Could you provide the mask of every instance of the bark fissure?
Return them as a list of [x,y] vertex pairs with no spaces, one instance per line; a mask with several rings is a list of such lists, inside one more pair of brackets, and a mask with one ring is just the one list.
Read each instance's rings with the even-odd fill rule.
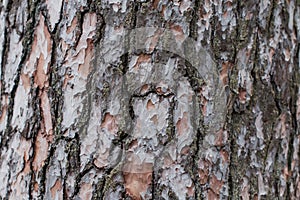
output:
[[0,196],[4,199],[24,198],[33,199],[250,199],[300,199],[299,167],[300,163],[299,136],[300,103],[299,82],[299,55],[300,6],[299,1],[272,0],[254,1],[205,1],[171,0],[135,1],[129,0],[43,1],[29,0],[25,2],[10,0],[0,5],[0,41],[1,45],[0,106],[1,159],[0,164]]

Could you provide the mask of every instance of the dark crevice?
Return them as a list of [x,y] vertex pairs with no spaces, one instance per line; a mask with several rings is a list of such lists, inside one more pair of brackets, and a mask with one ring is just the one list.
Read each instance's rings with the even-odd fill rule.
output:
[[78,173],[75,179],[74,193],[72,194],[71,199],[74,199],[77,194],[79,193],[80,189],[80,184],[81,180],[84,176],[85,175],[89,172],[94,168],[94,166],[91,160],[89,163],[85,165],[84,169],[80,172]]
[[40,180],[39,191],[38,198],[40,199],[44,199],[45,191],[46,193],[46,188],[47,172],[48,168],[50,167],[53,156],[58,145],[59,140],[56,140],[56,141],[52,143],[48,152],[48,155],[46,159],[45,158],[44,166],[42,168],[40,172]]
[[[12,1],[9,1],[7,6],[5,22],[4,27],[5,25],[4,32],[4,38],[2,50],[2,56],[1,60],[2,60],[1,64],[0,68],[1,66],[1,97],[3,97],[5,89],[4,79],[5,71],[6,59],[9,49],[10,38],[8,34],[10,33],[10,27],[9,14],[12,7]],[[3,143],[6,145],[4,141],[2,140],[7,140],[7,128],[11,126],[7,123],[5,132],[1,135],[0,148],[2,148]],[[8,109],[8,118],[11,118],[12,116],[12,112],[9,111],[13,109]],[[0,99],[0,108],[1,112],[3,111],[2,104],[2,99]]]
[[[175,139],[175,135],[174,114],[176,103],[176,99],[173,93],[172,96],[168,97],[170,98],[169,101],[170,105],[168,111],[168,116],[167,120],[168,124],[166,132],[168,137],[168,138],[164,144],[163,145],[163,149],[166,148],[167,148],[169,143]],[[154,200],[159,199],[160,195],[161,196],[159,187],[158,185],[161,172],[162,174],[161,170],[158,165],[162,160],[160,159],[164,156],[161,155],[164,153],[164,150],[162,150],[156,158],[155,158],[153,166],[152,179],[152,183],[151,181],[152,187],[152,195],[151,199]]]
[[196,0],[195,3],[194,8],[191,14],[190,28],[189,33],[189,37],[193,38],[196,42],[197,41],[198,35],[198,26],[197,24],[199,19],[199,15],[200,1]]
[[[63,113],[63,100],[62,81],[62,77],[60,74],[60,70],[62,66],[62,63],[59,67],[57,61],[57,52],[56,50],[58,47],[57,41],[59,41],[59,34],[60,32],[56,30],[55,34],[51,34],[52,47],[50,64],[49,65],[49,69],[47,74],[49,74],[49,88],[48,95],[49,93],[49,98],[53,100],[49,103],[51,103],[51,107],[52,123],[54,135],[59,135],[62,130],[61,129],[62,115],[63,117],[62,111]],[[59,24],[58,22],[57,27]]]
[[[11,190],[11,181],[10,183],[11,175],[11,170],[8,170],[7,178],[7,182],[6,184],[7,188],[7,192],[5,198],[5,199],[9,200],[11,198],[9,198],[12,191]],[[11,153],[9,158],[9,162],[8,164],[10,169],[14,167],[13,166],[14,164],[12,163],[14,159],[12,158],[13,154],[13,150],[12,153]]]
[[30,166],[30,174],[29,193],[29,199],[32,199],[32,193],[34,188],[35,179],[34,179],[36,175],[33,170],[33,162],[36,155],[36,144],[38,131],[40,128],[40,107],[41,101],[40,103],[39,95],[40,91],[39,88],[35,88],[37,89],[32,89],[31,94],[32,92],[32,104],[33,110],[37,111],[36,112],[32,119],[32,120],[34,123],[31,129],[30,130],[31,146],[32,150],[32,154],[29,158]]
[[268,74],[270,75],[270,82],[272,87],[272,91],[273,90],[275,94],[274,99],[276,107],[278,111],[278,116],[280,116],[282,112],[281,103],[279,98],[278,98],[280,94],[279,93],[278,88],[277,90],[277,86],[274,75],[272,73]]
[[236,20],[237,25],[236,25],[235,29],[236,39],[233,41],[235,42],[233,50],[234,52],[233,51],[232,61],[235,65],[236,67],[237,63],[237,55],[238,49],[243,42],[242,40],[241,42],[241,29],[240,31],[241,26],[240,12],[242,11],[241,4],[241,2],[239,1],[237,1],[236,4],[235,12],[234,13]]
[[297,57],[297,53],[299,53],[299,44],[297,44],[296,51],[295,50],[296,54],[295,57],[297,58],[293,60],[295,60],[295,64],[293,68],[292,79],[290,83],[291,91],[291,96],[289,104],[289,109],[291,113],[291,127],[292,125],[288,146],[287,164],[289,173],[291,172],[291,177],[290,175],[287,184],[287,197],[293,196],[296,194],[289,194],[291,193],[290,189],[292,184],[293,184],[293,175],[294,177],[292,166],[293,161],[294,145],[294,141],[298,134],[297,110],[297,105],[299,85],[299,81],[298,81],[300,76],[299,72],[297,68],[298,59]]
[[265,31],[267,30],[267,33],[270,38],[271,36],[271,31],[269,30],[273,30],[271,26],[272,26],[272,21],[274,17],[275,5],[275,0],[269,0],[271,1],[270,5],[271,3],[270,7],[271,6],[270,12],[268,18],[269,16],[267,23],[267,28],[266,26]]
[[65,0],[62,0],[60,14],[59,15],[59,19],[57,23],[56,23],[52,32],[50,33],[55,35],[58,31],[59,29],[60,24],[61,26],[61,20],[62,22],[64,9]]
[[[12,6],[12,3],[8,4],[6,12],[7,14],[4,25],[5,27],[3,35],[4,35],[4,39],[2,49],[2,56],[1,61],[2,59],[1,68],[1,98],[3,95],[5,90],[4,77],[5,73],[6,58],[9,50],[9,46],[10,38],[8,35],[10,31],[10,27],[9,14],[10,11]],[[2,110],[1,100],[0,103],[0,109]]]
[[89,13],[89,11],[86,7],[85,9],[81,11],[77,11],[77,15],[79,27],[77,28],[79,29],[76,33],[76,38],[75,42],[74,47],[77,48],[80,41],[81,37],[83,33],[83,27],[85,14]]
[[29,14],[28,21],[26,29],[27,31],[25,36],[23,40],[23,49],[21,59],[16,72],[16,76],[13,82],[14,83],[9,98],[9,103],[8,107],[10,108],[7,112],[7,122],[5,132],[1,141],[0,147],[5,146],[8,148],[8,144],[10,136],[13,132],[11,124],[13,115],[13,110],[15,101],[15,97],[16,93],[19,83],[20,79],[21,71],[27,58],[28,57],[31,50],[31,47],[34,36],[33,37],[34,32],[34,28],[36,25],[36,12],[38,4],[38,0],[37,2],[31,3],[34,4],[30,7],[29,11],[30,10]]
[[[230,198],[231,196],[234,200],[234,191],[236,186],[234,182],[235,176],[234,178],[235,168],[235,164],[236,160],[234,160],[233,154],[237,153],[233,150],[236,148],[235,143],[235,139],[231,134],[230,141],[230,147],[229,145],[230,150],[229,167],[228,165],[229,170],[228,181],[228,193]],[[234,131],[233,128],[231,132]]]

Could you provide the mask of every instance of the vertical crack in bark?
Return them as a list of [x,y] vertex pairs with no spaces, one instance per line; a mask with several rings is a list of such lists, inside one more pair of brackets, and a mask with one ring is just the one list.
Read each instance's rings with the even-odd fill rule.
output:
[[61,7],[61,9],[59,13],[59,18],[57,22],[54,27],[52,33],[50,30],[49,32],[54,35],[57,35],[59,28],[61,24],[60,24],[63,18],[64,8],[65,0],[62,0]]
[[[84,175],[85,175],[91,170],[95,167],[92,162],[91,160],[87,165],[86,163],[86,165],[82,171],[77,173],[75,180],[74,191],[72,195],[71,194],[71,199],[74,199],[77,194],[79,193],[80,189],[80,183]],[[69,172],[70,167],[71,167],[73,166],[69,166],[68,168],[67,175]]]
[[30,9],[29,8],[30,11],[28,15],[28,21],[26,29],[25,37],[23,41],[24,50],[23,48],[21,59],[17,69],[16,76],[14,80],[14,84],[9,98],[9,107],[7,116],[7,123],[5,131],[5,133],[3,134],[0,146],[2,147],[3,145],[7,147],[8,149],[8,142],[10,138],[10,134],[13,132],[11,124],[13,115],[15,96],[17,89],[19,84],[21,71],[28,56],[31,50],[31,46],[33,41],[34,35],[34,28],[36,25],[36,13],[38,5],[38,1],[31,3],[28,4]]
[[33,167],[34,163],[33,162],[36,155],[36,147],[35,145],[37,140],[37,136],[40,126],[40,105],[41,103],[38,96],[40,91],[38,87],[34,90],[30,92],[34,95],[32,95],[33,109],[37,111],[37,115],[34,120],[35,122],[36,120],[37,127],[33,126],[31,130],[29,131],[32,131],[31,136],[31,142],[32,154],[29,158],[30,166],[30,175],[29,192],[29,199],[33,199],[32,194],[34,187],[36,174],[34,172]]
[[[10,183],[11,175],[11,171],[10,169],[7,173],[9,174],[7,175],[8,177],[6,185],[7,185],[7,192],[5,198],[6,199],[8,200],[11,192],[12,192],[11,189],[11,181]],[[11,153],[9,159],[10,160],[9,163],[9,168],[11,169],[13,166],[13,162],[12,164],[13,158],[13,153]]]
[[46,190],[46,184],[47,176],[47,171],[51,164],[52,159],[57,147],[60,140],[60,138],[57,138],[51,145],[48,151],[48,155],[46,159],[45,160],[44,165],[42,167],[41,171],[39,172],[40,176],[40,180],[39,191],[38,198],[40,199],[44,199],[44,197]]
[[[9,35],[11,26],[10,23],[9,18],[13,3],[12,1],[8,1],[7,6],[7,10],[5,10],[5,12],[6,14],[4,28],[5,26],[4,33],[4,40],[2,50],[2,56],[1,61],[2,59],[1,66],[1,98],[4,94],[5,95],[3,91],[5,90],[4,78],[5,72],[4,74],[5,69],[6,59],[9,49],[9,45],[10,39]],[[7,140],[9,139],[7,134],[9,134],[8,128],[11,128],[10,123],[12,117],[13,111],[12,113],[13,107],[12,109],[8,109],[8,115],[6,128],[4,132],[4,133],[1,134],[0,148],[1,148],[3,147],[3,143],[7,148]],[[11,100],[14,100],[14,95],[15,93],[14,88],[18,86],[14,84],[9,101],[9,104],[11,104]],[[0,108],[2,112],[2,103],[0,103]]]
[[[9,49],[9,46],[10,38],[8,34],[9,34],[10,27],[9,14],[12,7],[12,3],[10,0],[7,6],[7,10],[5,10],[6,15],[4,27],[5,27],[4,32],[4,39],[2,49],[1,68],[1,79],[0,77],[1,85],[1,98],[4,94],[5,86],[4,82],[4,78],[5,72],[4,74],[5,69],[6,59]],[[0,101],[0,109],[2,112],[2,101]]]
[[[295,48],[296,49],[295,53],[295,57],[293,59],[295,63],[293,68],[292,79],[290,83],[291,85],[291,96],[289,104],[289,108],[291,112],[291,122],[292,130],[290,133],[290,135],[288,147],[288,172],[291,173],[288,180],[287,187],[287,197],[294,196],[296,196],[296,194],[290,194],[291,192],[290,193],[291,184],[293,184],[293,174],[292,167],[294,148],[294,140],[298,135],[297,111],[298,89],[299,91],[299,80],[300,74],[299,76],[299,71],[297,68],[299,61],[297,57],[297,55],[299,52],[299,44],[297,44]],[[297,192],[297,190],[294,191]]]
[[[79,130],[76,134],[77,148],[78,149],[77,154],[77,162],[81,163],[80,154],[81,149],[80,140],[83,136],[87,134],[91,114],[92,108],[92,102],[95,98],[94,90],[93,90],[95,83],[95,79],[97,64],[97,60],[96,56],[98,55],[99,48],[96,48],[95,57],[92,65],[90,74],[88,75],[86,88],[91,88],[87,91],[86,96],[87,96],[83,103],[83,110],[81,114],[79,119],[82,119],[78,123]],[[79,38],[77,35],[77,41],[75,45],[76,47],[81,37],[82,32],[84,15],[92,10],[93,8],[97,15],[97,19],[101,18],[100,24],[97,22],[96,36],[93,38],[94,42],[99,43],[104,36],[104,32],[106,24],[103,17],[101,13],[101,6],[100,2],[95,5],[90,1],[88,2],[89,8],[87,8],[82,12],[80,12],[80,21],[79,19],[80,27],[80,33]],[[95,167],[90,161],[84,168],[83,171],[79,172],[79,168],[75,176],[76,177],[73,194],[71,194],[71,198],[75,198],[78,194],[80,190],[80,184],[82,177]],[[66,182],[69,172],[68,168],[66,175],[67,174],[64,178],[65,182]],[[97,200],[98,198],[97,194],[93,193],[93,199],[96,197]],[[66,198],[66,185],[64,185],[64,192]],[[58,108],[57,111],[61,110],[61,108]],[[70,165],[69,161],[67,165]],[[100,198],[101,200],[102,196],[102,194]],[[102,187],[99,189],[102,190]],[[98,191],[97,189],[96,187],[96,191]]]
[[200,2],[199,0],[195,0],[194,3],[195,4],[194,7],[193,11],[191,15],[191,20],[190,24],[189,37],[194,38],[192,39],[197,40],[198,34],[198,25],[197,25],[199,18],[199,14]]
[[270,38],[271,36],[271,32],[273,24],[272,23],[272,19],[274,18],[275,4],[276,3],[275,0],[270,0],[271,4],[270,7],[271,5],[271,7],[267,21],[267,28],[266,26],[265,30],[269,30],[267,32],[268,35],[266,36]]
[[[14,80],[14,84],[10,93],[9,100],[9,106],[7,117],[7,122],[5,131],[2,136],[0,146],[2,149],[4,145],[7,149],[9,148],[8,143],[11,138],[11,134],[14,132],[11,125],[13,115],[14,107],[15,96],[17,89],[19,85],[21,71],[28,56],[31,50],[32,40],[33,42],[34,27],[36,24],[36,13],[38,2],[35,2],[31,4],[28,3],[29,7],[28,21],[26,26],[26,30],[23,42],[24,49],[23,49],[20,62],[17,67],[16,76]],[[4,73],[5,59],[8,52],[9,44],[9,38],[6,34],[8,34],[10,25],[9,24],[9,13],[12,7],[13,3],[12,1],[9,1],[6,19],[7,27],[4,32],[5,36],[4,46],[3,51],[2,60],[2,64],[1,82],[4,78]],[[7,184],[8,192],[6,195],[6,199],[9,199],[10,193],[10,188],[11,182],[10,184],[11,173],[12,172],[8,171],[8,182]],[[31,182],[29,184],[29,198],[31,195],[30,189]],[[10,164],[12,161],[12,157],[10,157]],[[32,178],[32,170],[31,172],[31,180]],[[1,90],[1,92],[1,97],[3,94]]]

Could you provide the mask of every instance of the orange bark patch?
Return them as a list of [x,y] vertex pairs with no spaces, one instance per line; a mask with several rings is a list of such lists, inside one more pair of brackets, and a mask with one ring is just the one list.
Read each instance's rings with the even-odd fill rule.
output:
[[84,62],[83,64],[79,65],[78,70],[79,74],[82,75],[83,78],[87,78],[89,73],[90,73],[90,63],[92,60],[94,56],[94,50],[93,46],[94,47],[91,39],[88,39],[87,41],[87,45],[88,45],[85,51],[85,55]]
[[118,132],[117,131],[117,125],[115,119],[116,118],[112,115],[109,114],[111,113],[106,113],[104,117],[104,119],[101,125],[101,128],[106,128],[109,132],[114,133]]
[[187,193],[189,197],[190,197],[194,196],[195,192],[194,188],[195,190],[194,185],[190,186],[192,187],[187,187]]
[[282,169],[283,176],[285,180],[288,180],[292,173],[293,172],[289,171],[287,166],[285,167],[284,167],[283,171]]
[[153,118],[152,116],[150,120],[156,125],[158,124],[158,119],[157,115],[154,115]]
[[242,104],[246,103],[246,101],[247,91],[244,89],[240,88],[239,91],[239,100]]
[[223,163],[228,163],[229,161],[229,153],[226,151],[225,150],[221,150],[220,153],[220,154],[222,158]]
[[25,173],[23,174],[27,174],[31,171],[30,166],[30,162],[26,160],[25,163],[25,165],[22,171],[23,172]]
[[52,135],[52,125],[51,110],[50,110],[51,108],[47,92],[45,91],[44,91],[41,96],[41,105],[43,117],[45,128],[46,134],[48,135]]
[[87,183],[82,183],[84,184],[81,184],[80,192],[79,195],[81,199],[87,199],[85,200],[89,199],[92,199],[92,185]]
[[73,76],[75,75],[71,75],[66,73],[64,77],[63,88],[64,89],[65,89],[69,81],[70,80],[75,77]]
[[[22,173],[23,171],[25,175],[26,174],[30,173],[31,169],[30,168],[30,163],[29,159],[28,161],[29,157],[27,154],[27,150],[28,152],[30,148],[28,146],[26,149],[22,149],[24,152],[25,150],[24,154],[23,159],[25,163],[24,162],[24,167],[22,171]],[[25,140],[24,142],[26,142]]]
[[210,200],[215,200],[219,199],[219,196],[216,194],[210,189],[208,189],[207,195],[207,199]]
[[164,164],[163,167],[166,168],[167,168],[174,164],[174,162],[169,154],[167,154],[166,157],[165,155],[163,160]]
[[78,21],[77,17],[74,17],[71,23],[71,25],[67,28],[66,33],[69,34],[75,30],[77,26]]
[[31,86],[30,81],[30,79],[28,75],[27,74],[23,74],[22,72],[21,76],[22,84],[24,87],[26,91],[27,92],[28,92]]
[[300,120],[300,98],[299,96],[296,104],[297,105],[296,118],[298,120]]
[[227,62],[223,62],[222,65],[221,73],[220,74],[220,78],[223,83],[223,85],[228,85],[228,71],[231,69],[232,65],[231,63]]
[[[140,200],[141,198],[141,193],[146,191],[152,181],[152,172],[153,164],[148,163],[144,163],[140,166],[134,165],[130,163],[126,167],[125,165],[124,176],[126,193],[130,195],[133,199]],[[141,173],[138,172],[140,171]]]
[[46,84],[47,80],[47,76],[44,70],[45,60],[43,54],[41,54],[40,58],[38,60],[37,68],[35,73],[34,80],[35,84],[39,86],[39,88],[43,88]]
[[50,190],[52,199],[55,199],[57,193],[62,190],[62,184],[60,180],[56,180],[55,184],[52,186]]
[[183,147],[181,151],[182,156],[183,155],[187,155],[190,151],[190,147]]
[[129,146],[129,150],[134,150],[138,145],[138,141],[136,139],[132,141]]
[[151,42],[150,43],[150,48],[149,49],[151,53],[155,48],[159,40],[161,34],[161,30],[159,29],[156,31],[154,36],[150,38]]
[[139,67],[141,63],[150,63],[151,59],[151,56],[146,54],[141,54],[138,58],[136,64],[134,65],[134,69],[136,69],[136,71]]
[[209,166],[209,162],[205,161],[200,161],[199,166],[198,173],[200,181],[200,184],[204,185],[205,184],[208,182]]
[[44,162],[47,157],[48,147],[49,145],[46,138],[42,135],[41,131],[39,131],[39,132],[36,139],[35,148],[35,155],[33,161],[33,167],[34,171],[39,171],[44,164]]
[[153,4],[153,6],[156,10],[158,6],[158,4],[160,0],[154,0],[152,6]]
[[147,92],[149,90],[150,86],[147,84],[146,84],[142,86],[141,89],[140,93],[143,94]]
[[207,108],[208,100],[201,94],[200,98],[201,104],[201,110],[203,115],[206,116],[207,112]]
[[216,146],[223,146],[227,141],[227,132],[222,129],[221,129],[216,133],[216,137],[214,142]]
[[220,191],[223,185],[223,182],[222,181],[217,179],[216,176],[212,175],[210,179],[210,187],[215,194],[219,195],[220,193]]
[[172,25],[171,28],[172,31],[175,36],[176,40],[181,41],[182,41],[186,38],[184,38],[184,33],[182,27],[178,25]]
[[37,192],[38,192],[39,186],[37,182],[35,182],[34,185],[34,191]]
[[275,50],[272,48],[271,47],[269,54],[269,62],[272,63],[272,60],[275,53]]
[[146,106],[147,110],[151,110],[155,109],[155,105],[152,103],[151,99],[149,99]]
[[0,122],[4,122],[2,121],[4,120],[7,113],[7,105],[3,107],[0,118]]
[[179,136],[187,132],[189,128],[188,123],[188,116],[187,112],[184,112],[183,115],[183,117],[177,121],[176,126],[177,132]]
[[0,123],[2,123],[5,118],[7,114],[7,106],[8,108],[7,104],[8,98],[7,96],[3,96],[2,101],[2,106],[3,104],[1,113],[0,118]]

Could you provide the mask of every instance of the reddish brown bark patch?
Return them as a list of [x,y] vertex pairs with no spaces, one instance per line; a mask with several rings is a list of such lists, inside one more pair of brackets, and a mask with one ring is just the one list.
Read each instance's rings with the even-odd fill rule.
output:
[[137,200],[141,200],[141,193],[146,192],[147,188],[148,188],[152,181],[152,172],[149,172],[145,173],[124,173],[125,185],[127,195],[128,193],[133,199]]
[[29,91],[31,86],[30,82],[30,78],[29,75],[22,73],[21,76],[22,84],[26,91],[27,93]]
[[78,21],[77,17],[74,17],[72,20],[71,25],[67,28],[66,33],[69,34],[75,30],[77,26]]
[[101,128],[106,128],[109,132],[114,133],[118,132],[117,131],[117,126],[115,117],[109,113],[106,113],[104,117],[104,119],[101,125]]
[[145,63],[150,63],[151,59],[151,55],[143,54],[141,54],[138,58],[136,64],[134,65],[134,69],[138,70],[140,65],[140,64]]
[[39,131],[38,135],[37,136],[36,141],[34,145],[35,145],[35,152],[33,162],[33,167],[34,171],[39,171],[42,167],[44,164],[45,159],[47,158],[48,148],[49,144],[48,144],[47,140],[43,134],[42,136],[42,131]]
[[185,39],[183,30],[181,26],[180,25],[172,24],[174,25],[170,25],[172,26],[170,27],[172,31],[175,36],[176,40],[181,41],[183,41]]
[[141,200],[141,193],[145,192],[148,188],[152,181],[153,163],[141,163],[138,157],[134,156],[128,158],[133,161],[130,161],[126,162],[123,168],[123,173],[125,184],[126,193],[130,195],[133,199],[137,200]]
[[220,180],[218,180],[216,176],[212,175],[210,179],[210,187],[215,194],[218,195],[220,194],[220,190],[221,190],[224,183]]
[[156,10],[158,6],[158,4],[160,0],[154,0],[152,6],[153,4],[153,6]]
[[232,68],[232,64],[229,62],[223,62],[222,65],[221,73],[220,74],[220,78],[223,83],[223,85],[228,85],[228,73],[231,68]]
[[155,109],[155,105],[152,103],[151,99],[149,99],[146,106],[147,110],[151,110]]
[[0,123],[2,123],[5,118],[7,114],[7,110],[8,104],[7,106],[8,98],[7,96],[3,96],[2,104],[2,106],[3,104],[1,113],[0,118]]
[[47,92],[45,91],[44,91],[41,96],[41,105],[43,117],[43,119],[45,127],[45,131],[48,136],[51,136],[52,134],[52,120],[51,111],[51,107]]
[[239,91],[239,101],[243,104],[247,103],[246,102],[247,92],[245,89],[240,88]]
[[202,159],[199,163],[198,176],[199,174],[200,184],[202,185],[206,184],[208,182],[209,168],[209,162],[207,161],[202,161]]
[[157,115],[155,115],[152,117],[151,118],[150,120],[154,123],[153,124],[157,125],[158,123],[158,116]]
[[62,190],[62,184],[60,180],[56,180],[55,184],[52,186],[50,190],[52,199],[55,199],[57,193],[61,190]]
[[189,127],[188,126],[188,115],[185,111],[183,114],[183,117],[177,121],[176,125],[176,129],[179,136],[187,132]]
[[222,149],[220,152],[220,153],[223,163],[228,163],[229,161],[229,153],[226,151]]
[[39,59],[38,60],[37,68],[35,72],[34,79],[35,84],[38,86],[40,87],[38,88],[43,88],[46,84],[47,80],[47,76],[44,70],[45,61],[44,56],[45,55],[41,54]]
[[216,134],[215,142],[214,142],[216,146],[222,146],[226,144],[227,142],[227,133],[226,129],[225,131],[222,129],[220,129]]
[[84,63],[79,65],[78,69],[79,75],[80,73],[82,77],[87,78],[90,72],[90,63],[94,57],[94,46],[91,39],[88,39],[87,41],[87,45],[88,45],[85,51],[85,54]]

